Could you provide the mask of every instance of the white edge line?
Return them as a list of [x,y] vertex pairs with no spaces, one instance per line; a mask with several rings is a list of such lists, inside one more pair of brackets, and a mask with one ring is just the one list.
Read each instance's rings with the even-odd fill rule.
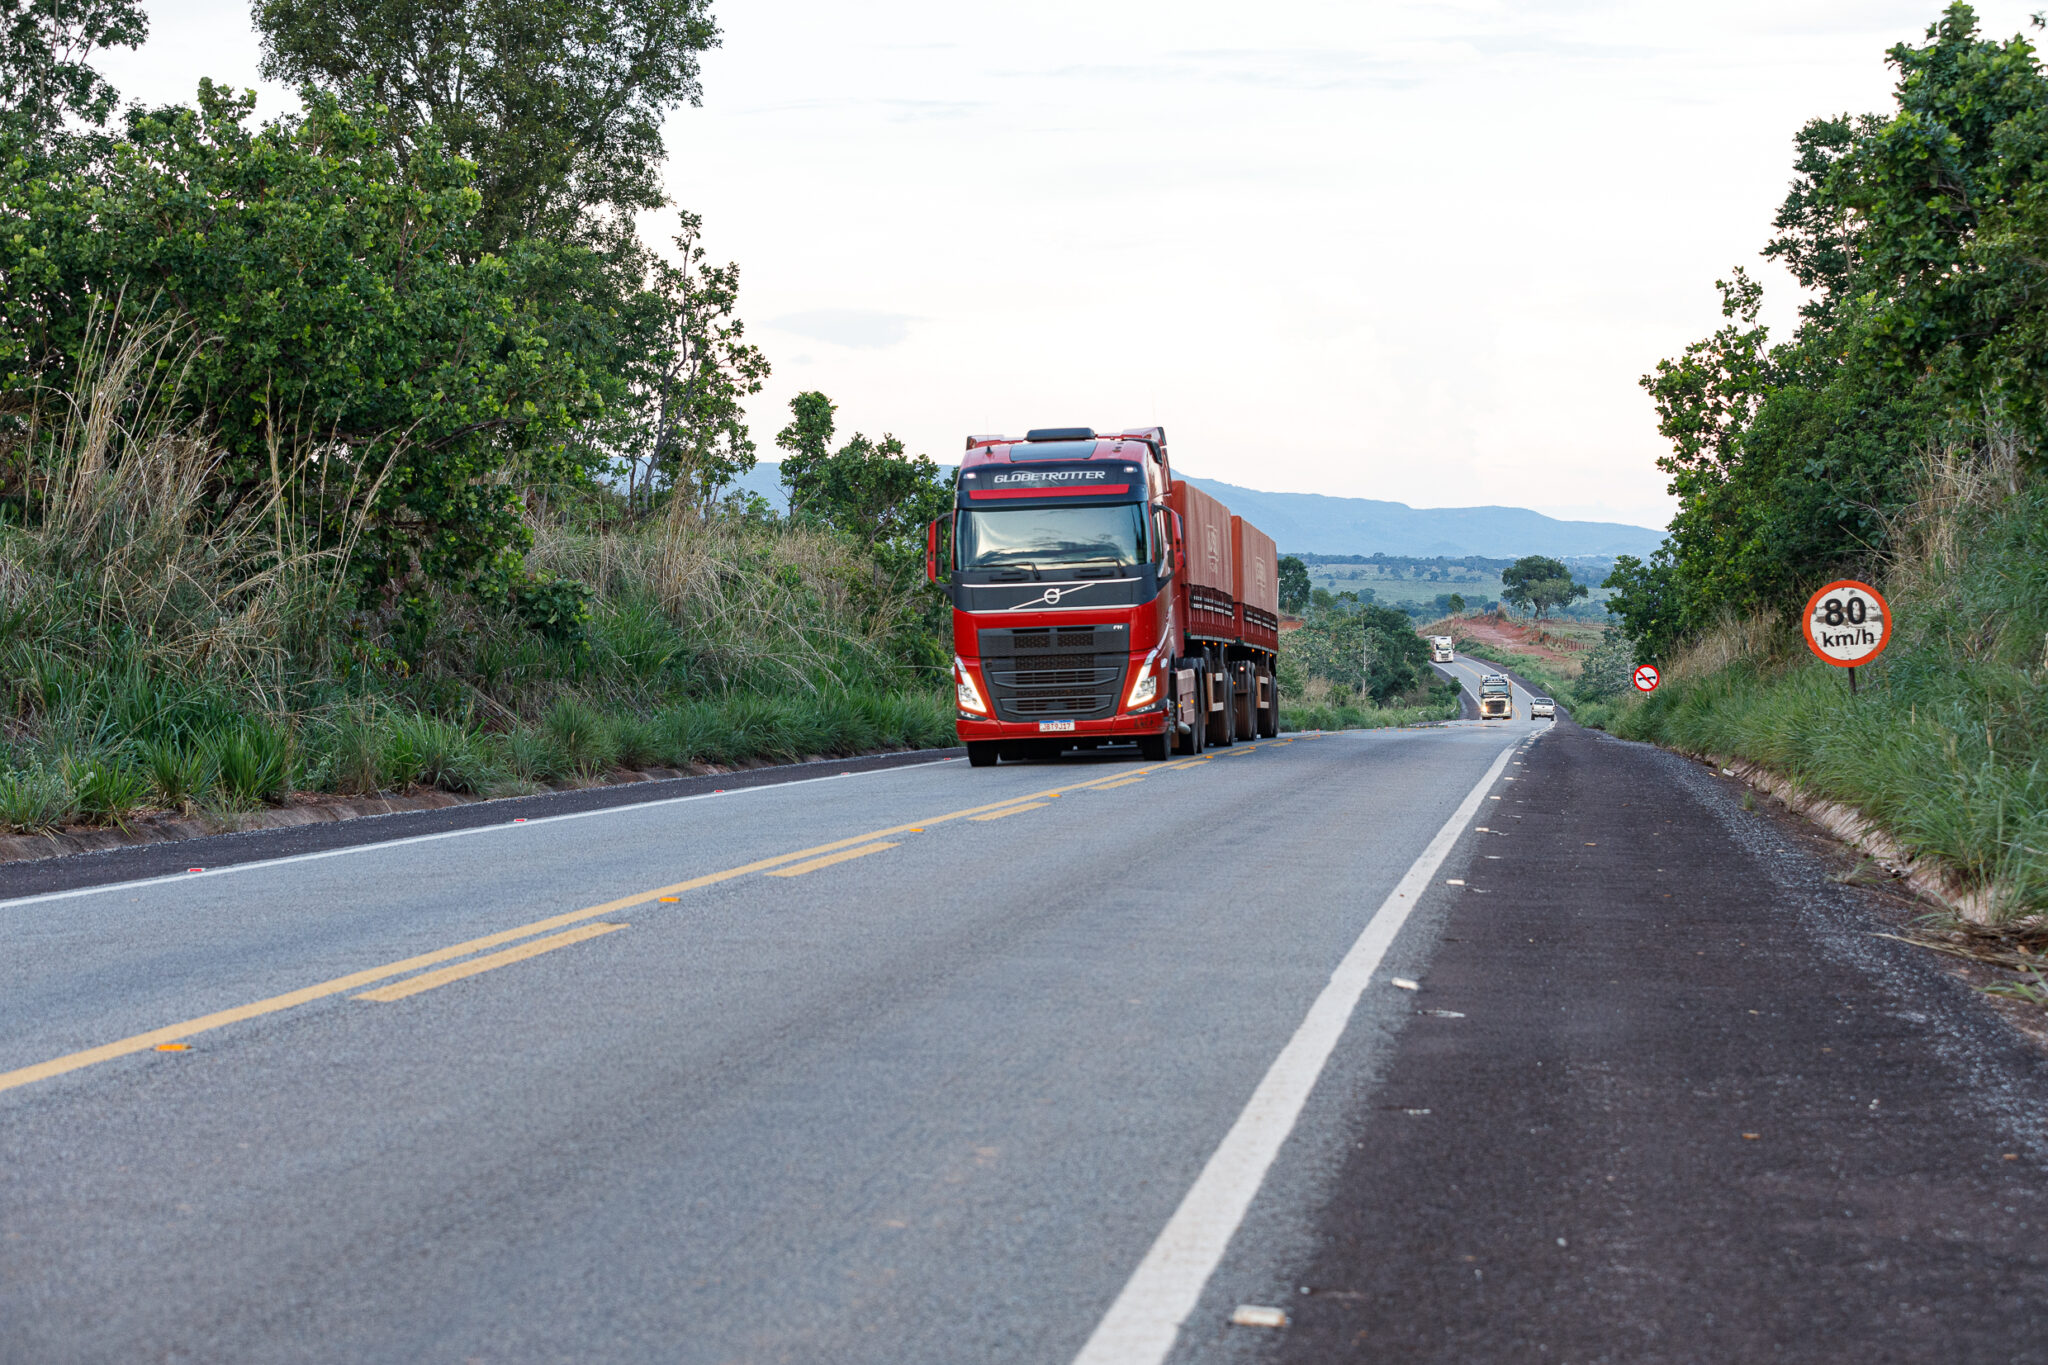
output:
[[[695,801],[887,773],[958,760],[941,758],[857,772],[846,772],[640,802],[631,802],[592,810],[514,819],[437,833],[355,844],[344,847],[212,868],[199,872],[183,872],[0,900],[0,911],[46,902],[177,882],[182,883],[237,873],[471,835],[528,828],[565,821],[651,809]],[[394,815],[414,812],[390,812]]]
[[1419,898],[1519,746],[1509,742],[1370,919],[1166,1225],[1077,1356],[1073,1365],[1158,1365],[1169,1353],[1296,1121],[1375,970]]

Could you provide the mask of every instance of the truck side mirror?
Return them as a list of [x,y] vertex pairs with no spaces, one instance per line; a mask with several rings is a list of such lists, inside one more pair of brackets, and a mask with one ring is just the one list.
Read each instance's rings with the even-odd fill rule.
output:
[[1184,573],[1186,556],[1183,519],[1176,510],[1169,513],[1171,518],[1173,534],[1173,560],[1175,574]]
[[927,525],[927,545],[926,568],[928,582],[934,583],[938,582],[938,544],[940,519],[935,518]]

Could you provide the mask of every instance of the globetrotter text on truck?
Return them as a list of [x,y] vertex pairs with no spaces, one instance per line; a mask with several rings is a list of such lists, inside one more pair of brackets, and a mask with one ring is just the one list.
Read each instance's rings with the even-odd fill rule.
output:
[[1056,755],[1069,748],[1132,745],[1153,760],[1277,732],[1278,573],[1275,542],[1211,497],[1172,477],[1164,430],[1157,427],[1100,435],[1088,428],[1035,429],[1024,437],[970,436],[958,477],[955,511],[928,527],[927,576],[942,584],[953,606],[957,724],[973,765]]

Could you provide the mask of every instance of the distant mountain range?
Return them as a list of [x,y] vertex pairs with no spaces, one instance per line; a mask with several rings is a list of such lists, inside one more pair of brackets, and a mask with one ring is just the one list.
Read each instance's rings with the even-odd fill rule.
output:
[[1555,557],[1633,555],[1647,558],[1665,539],[1662,531],[1619,523],[1559,520],[1527,509],[1500,506],[1416,508],[1396,502],[1313,494],[1267,492],[1207,479],[1183,476],[1274,537],[1284,552],[1401,555],[1419,557],[1480,555],[1499,559],[1539,553]]
[[[1509,507],[1415,508],[1396,502],[1301,493],[1266,492],[1210,479],[1183,476],[1274,537],[1284,553],[1342,554],[1511,558],[1532,553],[1558,557],[1632,555],[1647,557],[1665,539],[1662,531],[1619,523],[1558,520],[1527,509]],[[780,509],[785,506],[777,463],[764,461],[739,483]]]

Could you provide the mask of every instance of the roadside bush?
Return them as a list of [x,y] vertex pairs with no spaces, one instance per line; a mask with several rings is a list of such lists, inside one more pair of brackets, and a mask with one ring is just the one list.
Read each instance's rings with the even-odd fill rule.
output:
[[38,767],[27,769],[12,769],[0,774],[0,824],[10,833],[24,834],[44,832],[68,821],[76,810],[71,790],[61,773]]
[[281,799],[291,788],[293,776],[292,751],[289,735],[264,722],[251,720],[230,731],[214,736],[209,748],[221,795],[232,804],[247,807]]

